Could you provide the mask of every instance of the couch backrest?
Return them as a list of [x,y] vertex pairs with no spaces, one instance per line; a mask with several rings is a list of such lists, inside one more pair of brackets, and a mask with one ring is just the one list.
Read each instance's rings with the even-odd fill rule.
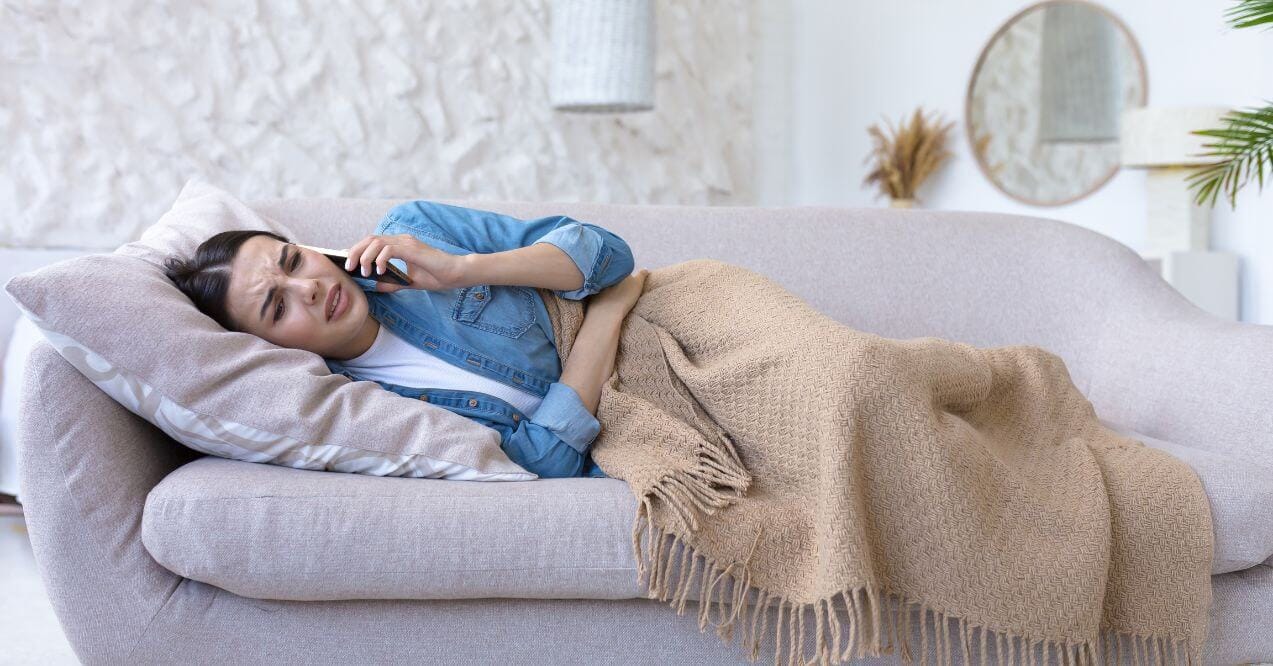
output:
[[[630,242],[638,267],[653,268],[695,258],[712,258],[734,263],[770,277],[829,316],[853,327],[893,338],[937,336],[982,346],[1033,343],[1064,357],[1081,388],[1088,381],[1083,348],[1090,347],[1109,300],[1125,290],[1128,273],[1144,284],[1158,279],[1132,250],[1096,232],[1054,220],[1001,214],[889,209],[640,206],[575,203],[478,202],[437,199],[444,202],[496,211],[523,218],[560,214],[604,226]],[[310,236],[301,242],[343,247],[372,232],[382,215],[400,200],[295,200],[258,201],[253,207]]]

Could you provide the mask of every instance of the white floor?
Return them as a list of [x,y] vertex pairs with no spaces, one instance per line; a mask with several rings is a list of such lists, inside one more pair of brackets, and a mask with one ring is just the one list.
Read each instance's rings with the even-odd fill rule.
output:
[[65,637],[49,602],[38,574],[23,520],[20,516],[0,515],[0,647],[0,663],[6,665],[74,665],[79,663]]

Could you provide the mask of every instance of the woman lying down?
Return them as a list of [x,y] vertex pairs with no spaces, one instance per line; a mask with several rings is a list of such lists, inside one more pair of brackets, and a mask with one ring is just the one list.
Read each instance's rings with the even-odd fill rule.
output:
[[[935,337],[893,339],[854,329],[820,312],[767,276],[724,261],[696,259],[633,274],[633,256],[624,241],[604,229],[559,216],[528,221],[423,201],[395,207],[371,235],[349,248],[351,276],[330,260],[269,234],[238,232],[210,238],[189,264],[171,263],[170,277],[222,325],[323,355],[333,371],[437,404],[499,430],[509,458],[540,476],[607,476],[625,481],[637,501],[631,545],[647,594],[683,609],[691,589],[698,593],[700,629],[710,621],[727,642],[736,627],[754,660],[776,602],[774,641],[777,662],[788,647],[802,664],[806,633],[814,636],[814,654],[839,661],[894,652],[899,636],[904,663],[934,647],[942,664],[979,642],[980,658],[1028,649],[1025,663],[1050,663],[1054,649],[1069,663],[1099,663],[1110,642],[1176,654],[1175,663],[1199,663],[1207,629],[1213,544],[1208,500],[1197,477],[1183,461],[1105,428],[1057,355],[1033,345],[982,347]],[[384,286],[370,277],[392,258],[407,263],[410,288]]]
[[[621,325],[641,293],[646,271],[633,272],[634,258],[626,242],[610,231],[560,215],[524,221],[502,214],[416,200],[393,208],[371,234],[349,247],[345,270],[326,256],[266,230],[238,230],[219,233],[202,243],[191,260],[172,257],[166,263],[167,276],[205,313],[229,330],[251,333],[280,346],[307,350],[323,356],[331,370],[355,380],[371,380],[398,394],[427,401],[500,431],[502,448],[513,462],[542,477],[605,477],[588,452],[601,427],[595,415],[603,382],[613,373]],[[577,300],[589,297],[586,318],[563,369],[545,306],[535,287],[553,290],[563,298]],[[409,286],[375,280],[389,270],[389,259],[406,262]],[[492,361],[473,363],[475,356]]]

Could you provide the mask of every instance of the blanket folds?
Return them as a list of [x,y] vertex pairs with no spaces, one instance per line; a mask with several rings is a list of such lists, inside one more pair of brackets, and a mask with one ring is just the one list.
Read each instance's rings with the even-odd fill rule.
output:
[[[753,662],[764,640],[773,644],[775,663],[830,663],[897,652],[903,662],[968,663],[1201,663],[1211,600],[1212,527],[1208,501],[1198,477],[1182,461],[1101,426],[1090,402],[1075,387],[1061,358],[1035,345],[984,348],[933,337],[898,340],[863,332],[837,322],[762,275],[718,260],[697,259],[649,271],[643,294],[622,326],[615,372],[603,388],[597,412],[602,428],[591,453],[604,472],[629,484],[638,502],[631,542],[648,597],[666,601],[683,615],[693,580],[698,594],[700,632],[710,622],[727,644],[737,628]],[[584,306],[542,289],[563,364],[584,318]],[[810,631],[814,653],[805,654]]]

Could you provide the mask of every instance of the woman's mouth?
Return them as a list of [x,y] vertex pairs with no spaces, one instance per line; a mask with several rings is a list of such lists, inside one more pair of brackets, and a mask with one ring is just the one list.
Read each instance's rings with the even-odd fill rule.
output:
[[335,285],[335,295],[331,305],[331,309],[328,313],[327,321],[331,321],[339,317],[343,313],[346,308],[341,285]]

